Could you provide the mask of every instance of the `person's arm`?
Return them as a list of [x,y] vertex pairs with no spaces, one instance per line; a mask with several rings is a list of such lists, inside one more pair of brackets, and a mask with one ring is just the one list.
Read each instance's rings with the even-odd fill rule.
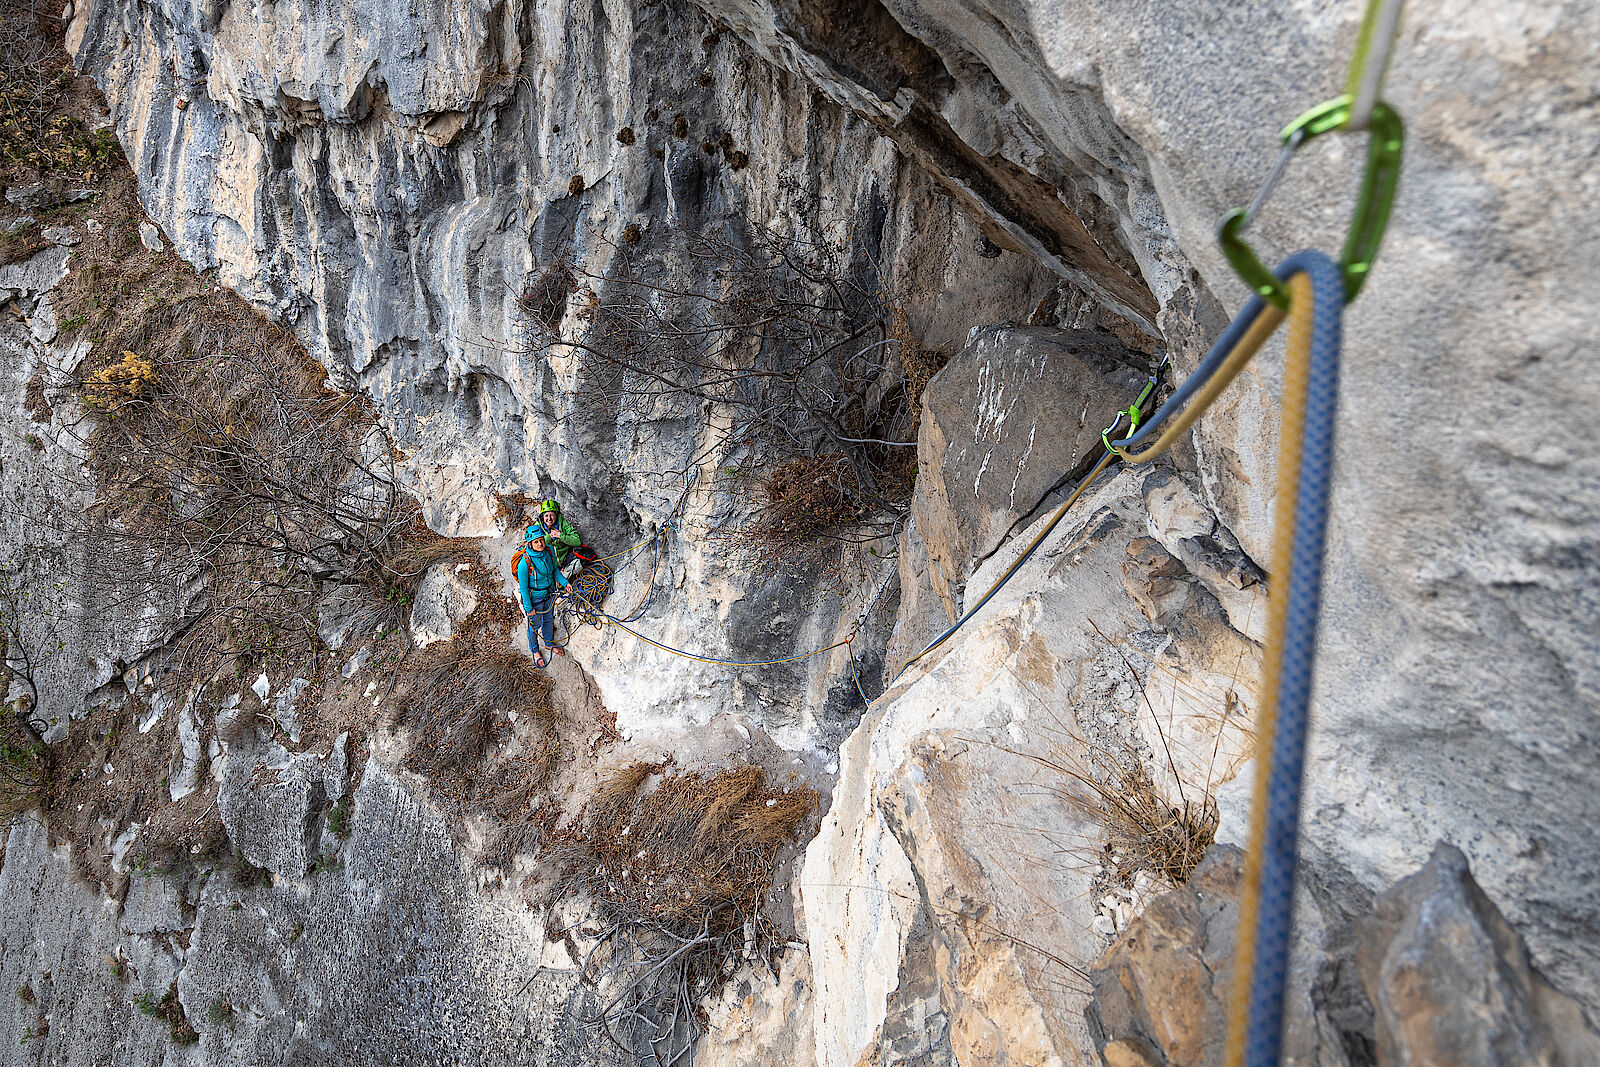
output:
[[579,547],[582,543],[581,538],[569,521],[563,516],[558,522],[559,529],[555,538],[570,548]]
[[568,579],[560,566],[553,550],[547,550],[551,552],[551,558],[555,577],[561,588],[568,588],[570,584]]
[[530,585],[531,569],[531,560],[526,553],[518,565],[517,572],[518,583],[524,614],[532,613],[532,598]]

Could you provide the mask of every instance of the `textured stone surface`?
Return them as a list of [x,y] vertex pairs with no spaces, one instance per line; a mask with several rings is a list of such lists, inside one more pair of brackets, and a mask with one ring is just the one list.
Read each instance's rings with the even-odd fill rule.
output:
[[1207,1067],[1221,1063],[1232,972],[1231,957],[1237,932],[1239,884],[1243,855],[1235,848],[1221,847],[1211,850],[1184,887],[1157,897],[1097,962],[1090,975],[1095,995],[1086,1016],[1098,1052],[1108,1067],[1141,1062]]
[[[842,110],[803,78],[772,67],[694,8],[675,3],[628,9],[543,10],[519,3],[467,9],[436,1],[410,10],[364,0],[335,8],[276,4],[266,19],[249,8],[182,3],[150,8],[106,0],[77,8],[68,39],[108,96],[147,208],[182,255],[288,322],[339,379],[367,391],[407,459],[402,474],[420,491],[431,525],[446,534],[496,534],[495,492],[558,497],[593,545],[621,549],[669,520],[689,477],[699,481],[657,577],[676,594],[651,601],[639,627],[661,641],[723,659],[782,659],[839,639],[863,617],[893,615],[885,552],[859,561],[870,572],[852,597],[815,596],[804,573],[758,583],[706,534],[744,523],[753,505],[743,485],[718,476],[730,455],[691,404],[666,405],[651,421],[594,419],[572,402],[585,368],[580,354],[529,357],[516,294],[557,258],[604,275],[629,224],[642,228],[640,254],[661,257],[663,271],[706,269],[670,256],[675,228],[738,234],[749,227],[840,247],[876,262],[925,343],[953,352],[972,324],[996,313],[1022,317],[1053,293],[1053,275],[1027,255],[982,258],[979,227],[876,127]],[[850,703],[849,659],[836,655],[760,672],[731,672],[672,659],[617,630],[573,642],[624,728],[650,728],[734,709],[758,716],[794,747],[832,747],[857,716],[818,712]],[[740,171],[700,148],[726,131],[750,160]],[[648,560],[617,584],[625,603],[641,601]],[[637,131],[631,147],[615,137],[623,126]]]
[[[1123,588],[1124,566],[1150,537],[1140,486],[1146,473],[1128,471],[1102,481],[984,610],[933,657],[912,667],[877,703],[841,752],[839,785],[799,880],[816,986],[814,1020],[819,1063],[1071,1063],[1094,1054],[1082,1016],[1087,991],[1073,969],[1096,956],[1106,942],[1094,925],[1103,821],[1094,798],[1075,775],[1095,777],[1094,758],[1137,761],[1173,805],[1183,802],[1166,753],[1196,800],[1228,778],[1242,759],[1244,716],[1254,704],[1253,686],[1228,678],[1243,641],[1203,585],[1170,556],[1168,571],[1196,601],[1180,627],[1155,626]],[[1025,528],[978,569],[971,581],[984,586],[1009,564],[1033,531]]]
[[1358,959],[1362,982],[1374,1007],[1378,1063],[1408,1067],[1495,1067],[1514,1064],[1572,1065],[1600,1063],[1600,1035],[1588,1026],[1579,1007],[1557,992],[1531,964],[1523,941],[1473,879],[1461,850],[1441,843],[1423,868],[1377,897],[1372,917],[1363,924]]
[[[1099,433],[1136,394],[1143,377],[1130,366],[1138,357],[1114,338],[1094,332],[1035,329],[982,331],[935,376],[924,391],[918,454],[920,472],[912,508],[929,558],[928,576],[952,620],[959,614],[966,578],[1043,496],[1076,473],[1081,476],[1097,457]],[[911,584],[915,576],[902,576],[902,589]]]
[[[264,803],[304,826],[326,858],[315,872],[297,866],[300,856],[262,856],[284,868],[266,885],[239,879],[236,868],[201,866],[196,874],[136,873],[121,904],[71,876],[65,851],[50,849],[43,826],[29,815],[11,829],[0,879],[0,981],[9,992],[28,984],[38,1001],[0,1014],[0,1062],[96,1064],[328,1064],[351,1063],[579,1065],[611,1062],[602,1038],[578,1024],[586,1007],[565,948],[544,941],[544,916],[477,888],[462,867],[445,822],[416,801],[401,781],[372,760],[356,792],[348,842],[324,833],[321,789],[283,798],[283,791],[230,777],[222,795],[260,793]],[[163,1023],[139,1012],[133,998],[148,993],[159,999],[173,983],[200,1042],[187,1051],[172,1044]],[[210,1007],[223,1001],[234,1009],[226,1023],[211,1021]],[[40,1018],[48,1020],[48,1037],[22,1041],[24,1027],[38,1031]]]
[[457,576],[457,565],[452,561],[435,565],[424,576],[417,590],[409,621],[412,638],[419,647],[451,638],[456,625],[472,614],[478,603],[477,593]]
[[[668,3],[636,11],[373,5],[136,5],[76,4],[71,34],[81,62],[105,86],[151,212],[183,254],[290,321],[330,368],[372,393],[440,530],[487,532],[494,488],[561,494],[595,540],[625,544],[666,519],[677,496],[649,474],[686,465],[705,442],[685,412],[658,426],[574,425],[563,406],[577,367],[517,359],[512,294],[556,248],[603,271],[606,243],[628,220],[659,228],[738,219],[803,233],[809,221],[874,234],[930,343],[952,352],[971,327],[1026,314],[1059,274],[1167,343],[1181,376],[1245,295],[1211,239],[1216,219],[1247,199],[1271,161],[1275,129],[1337,87],[1360,6],[904,1],[847,8],[707,0],[733,34]],[[1600,386],[1589,369],[1600,328],[1583,280],[1600,272],[1593,192],[1600,9],[1580,0],[1471,9],[1421,0],[1408,6],[1387,91],[1410,129],[1402,191],[1377,270],[1346,321],[1345,376],[1314,735],[1308,762],[1301,921],[1290,1021],[1333,1064],[1349,1058],[1322,1021],[1347,1006],[1350,923],[1373,893],[1416,868],[1441,835],[1460,847],[1543,973],[1591,1012],[1600,1006],[1598,797],[1592,786],[1599,707]],[[973,629],[875,706],[842,752],[844,782],[808,862],[809,885],[865,885],[848,902],[807,907],[818,1059],[850,1064],[900,1040],[907,1055],[1002,1059],[983,1020],[997,1018],[1023,1058],[1046,1054],[1025,1019],[1042,1010],[1057,1050],[1086,1049],[1069,1000],[1026,979],[1026,958],[951,919],[945,893],[994,894],[1005,923],[1036,914],[1037,901],[1008,896],[992,849],[1023,845],[975,830],[993,787],[975,772],[952,795],[962,834],[928,816],[912,771],[943,782],[965,758],[943,734],[1006,736],[1027,699],[993,680],[1036,632],[1047,651],[1050,707],[1124,710],[1146,740],[1173,707],[1175,777],[1217,778],[1206,737],[1234,738],[1223,767],[1244,755],[1237,726],[1253,705],[1256,568],[1267,565],[1279,350],[1269,347],[1175,454],[1183,485],[1121,476],[1056,538],[1084,538],[1094,583],[1073,576],[1075,549],[1033,563]],[[816,715],[836,661],[765,677],[700,671],[613,636],[579,649],[623,720],[662,722],[748,706],[792,744],[833,745],[852,721]],[[663,573],[680,595],[648,616],[653,632],[739,655],[808,645],[884,604],[800,606],[801,581],[754,591],[693,544],[674,548]],[[1299,247],[1341,244],[1361,140],[1330,136],[1302,153],[1252,238],[1268,260]],[[929,575],[926,530],[907,527],[899,597],[914,608],[891,650],[919,648],[939,610]],[[1142,701],[1078,620],[1086,617],[1178,676]],[[685,142],[657,130],[625,152],[613,131],[671,100],[696,130]],[[724,128],[750,149],[751,167],[734,175],[698,154],[699,131]],[[694,505],[706,527],[736,521],[748,503],[722,487]],[[1226,783],[1220,801],[1223,835],[1237,840],[1244,798]],[[1023,969],[1004,1004],[981,980]],[[1005,546],[970,581],[1004,564]]]

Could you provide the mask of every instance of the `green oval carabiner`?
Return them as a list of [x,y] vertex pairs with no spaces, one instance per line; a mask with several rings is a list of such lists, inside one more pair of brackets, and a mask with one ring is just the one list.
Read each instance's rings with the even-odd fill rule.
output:
[[[1373,105],[1366,163],[1361,189],[1341,260],[1346,305],[1353,302],[1373,266],[1397,191],[1404,136],[1403,124],[1392,108],[1380,101]],[[1250,206],[1227,213],[1219,228],[1218,238],[1227,259],[1253,291],[1280,309],[1288,310],[1288,291],[1260,260],[1241,235],[1243,228],[1260,210],[1295,150],[1313,138],[1344,126],[1350,116],[1352,97],[1344,94],[1304,113],[1282,131],[1283,154]]]

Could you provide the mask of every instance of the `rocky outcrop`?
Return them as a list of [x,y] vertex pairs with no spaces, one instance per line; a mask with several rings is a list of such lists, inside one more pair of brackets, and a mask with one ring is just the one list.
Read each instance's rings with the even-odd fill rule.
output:
[[[1095,332],[1034,329],[982,331],[931,381],[924,392],[917,483],[911,510],[931,564],[927,577],[945,605],[950,622],[958,615],[962,589],[973,568],[987,557],[1048,492],[1081,478],[1095,458],[1099,433],[1139,389],[1141,356],[1112,337]],[[910,576],[902,576],[902,587],[911,584]]]
[[1237,931],[1242,854],[1235,848],[1220,846],[1210,852],[1183,888],[1156,897],[1090,971],[1094,996],[1085,1014],[1099,1056],[1110,1067],[1156,1067],[1163,1064],[1209,1067],[1222,1063],[1232,976],[1232,957]]
[[[1096,791],[1117,766],[1136,767],[1163,822],[1172,806],[1208,811],[1244,757],[1254,685],[1230,672],[1250,647],[1203,584],[1170,555],[1166,570],[1193,598],[1182,627],[1157,626],[1123,590],[1124,572],[1149,558],[1152,524],[1140,486],[1164,472],[1124,471],[1093,489],[1072,520],[1059,525],[987,608],[952,639],[951,649],[914,666],[878,702],[842,751],[835,800],[807,854],[800,890],[817,989],[815,1015],[819,1064],[911,1062],[931,1050],[900,1036],[915,1031],[953,1063],[1051,1063],[1092,1054],[1083,1015],[1087,992],[1078,970],[1107,943],[1096,922],[1099,899],[1156,862],[1128,862],[1106,847],[1110,812]],[[973,574],[974,587],[986,587],[1033,535],[1026,526]],[[1132,840],[1153,827],[1119,823],[1113,833]]]
[[[134,872],[121,903],[74,877],[63,850],[51,849],[45,828],[30,815],[10,829],[0,881],[0,981],[9,992],[28,987],[33,1000],[0,1014],[7,1063],[22,1049],[32,1062],[144,1064],[331,1063],[373,1062],[578,1065],[610,1062],[603,1038],[580,1022],[589,1009],[564,944],[545,941],[544,915],[478,885],[462,867],[449,826],[373,759],[355,790],[347,841],[329,830],[323,774],[333,775],[340,760],[299,756],[277,784],[269,753],[245,744],[233,757],[220,802],[245,855],[231,863]],[[167,1017],[152,1017],[138,1007],[157,1003],[171,987],[199,1041],[187,1055],[172,1043]],[[314,777],[311,790],[290,785]]]
[[1411,1067],[1536,1064],[1553,1066],[1600,1063],[1600,1036],[1588,1023],[1580,1006],[1554,989],[1530,962],[1525,942],[1473,880],[1464,855],[1451,845],[1439,844],[1426,866],[1377,897],[1371,918],[1363,923],[1357,957],[1363,985],[1373,1006],[1378,1063]]
[[[1340,979],[1319,982],[1317,1030],[1287,1033],[1288,1056],[1317,1063],[1316,1040],[1347,1055],[1349,1062],[1389,1065],[1572,1065],[1598,1062],[1600,1040],[1579,1006],[1553,989],[1530,963],[1525,944],[1474,881],[1461,851],[1441,842],[1426,865],[1377,896],[1370,914],[1359,922],[1357,951],[1342,966],[1359,971],[1360,988],[1333,989]],[[1112,1067],[1221,1064],[1231,987],[1242,853],[1221,845],[1211,851],[1184,888],[1156,897],[1095,965],[1091,973],[1094,995],[1085,1013],[1101,1060]],[[1335,998],[1344,1000],[1336,1012],[1322,1012]]]
[[[646,603],[639,627],[661,642],[736,662],[780,659],[829,644],[861,626],[886,630],[895,608],[886,552],[845,561],[843,571],[867,571],[850,596],[812,596],[813,575],[752,575],[718,534],[746,523],[756,500],[728,473],[746,459],[692,402],[662,402],[647,417],[594,415],[582,349],[532,352],[520,294],[558,263],[602,280],[627,241],[665,275],[714,269],[676,247],[681,230],[722,233],[734,242],[757,230],[869,264],[925,342],[948,352],[985,313],[1024,315],[1055,292],[1048,272],[1029,257],[982,258],[979,229],[876,129],[838,108],[803,79],[767,65],[695,9],[669,3],[623,12],[548,13],[514,2],[461,19],[455,5],[438,4],[403,15],[382,4],[321,8],[146,7],[106,1],[77,8],[68,41],[110,99],[146,205],[181,255],[287,322],[338,378],[371,396],[436,530],[457,536],[503,533],[495,493],[559,497],[590,543],[617,551],[673,520],[677,525],[656,577],[674,595],[645,600],[648,558],[618,579],[620,603]],[[729,709],[754,716],[796,748],[831,749],[860,713],[846,652],[759,672],[733,672],[672,657],[619,631],[588,633],[573,645],[626,731],[704,721]],[[555,310],[568,335],[582,340],[582,296]]]

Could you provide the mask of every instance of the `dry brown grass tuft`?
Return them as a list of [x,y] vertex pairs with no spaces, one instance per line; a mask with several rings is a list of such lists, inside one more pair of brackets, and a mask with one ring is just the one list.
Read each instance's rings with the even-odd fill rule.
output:
[[636,761],[625,766],[604,779],[594,790],[586,810],[586,816],[592,825],[607,825],[615,822],[621,813],[632,805],[639,791],[651,776],[661,773],[666,768],[666,763]]
[[[1149,710],[1159,746],[1177,788],[1179,799],[1174,805],[1152,778],[1149,761],[1157,757],[1130,722],[1122,719],[1092,731],[1063,722],[1044,698],[1020,677],[1012,676],[1039,701],[1052,739],[1042,752],[1016,752],[1051,772],[1045,790],[1100,823],[1105,829],[1098,847],[1085,844],[1066,846],[1066,851],[1079,854],[1087,866],[1103,867],[1105,881],[1130,887],[1140,872],[1149,872],[1176,886],[1185,883],[1214,839],[1219,813],[1210,782],[1186,790],[1137,669],[1090,619],[1090,624],[1120,659]],[[1080,723],[1090,721],[1080,713]]]
[[565,885],[592,896],[612,921],[648,921],[697,927],[709,912],[724,912],[723,925],[762,915],[780,851],[794,840],[817,804],[817,793],[802,784],[784,790],[769,786],[762,768],[750,766],[706,776],[696,773],[670,774],[648,791],[641,788],[664,768],[660,764],[634,763],[619,770],[598,787],[561,859],[566,870]]
[[855,470],[843,454],[834,453],[816,457],[797,457],[777,465],[768,472],[762,485],[764,499],[760,511],[749,521],[736,528],[713,531],[712,536],[729,544],[740,564],[761,577],[800,570],[826,571],[832,562],[837,562],[840,534],[863,516],[860,487]]
[[[486,810],[502,818],[511,818],[523,811],[548,778],[559,748],[548,680],[518,651],[482,647],[464,637],[429,650],[412,672],[400,703],[401,720],[414,731],[409,767],[431,779],[436,792],[469,808]],[[506,745],[514,736],[524,743]]]
[[1096,861],[1107,869],[1107,877],[1121,885],[1132,885],[1138,872],[1149,871],[1175,885],[1184,884],[1214,839],[1219,814],[1214,800],[1208,793],[1202,800],[1185,800],[1174,806],[1158,791],[1136,750],[1107,752],[1087,745],[1087,757],[1078,757],[1073,748],[1057,744],[1046,755],[1030,757],[1060,775],[1060,783],[1049,788],[1055,796],[1101,821],[1107,830]]

